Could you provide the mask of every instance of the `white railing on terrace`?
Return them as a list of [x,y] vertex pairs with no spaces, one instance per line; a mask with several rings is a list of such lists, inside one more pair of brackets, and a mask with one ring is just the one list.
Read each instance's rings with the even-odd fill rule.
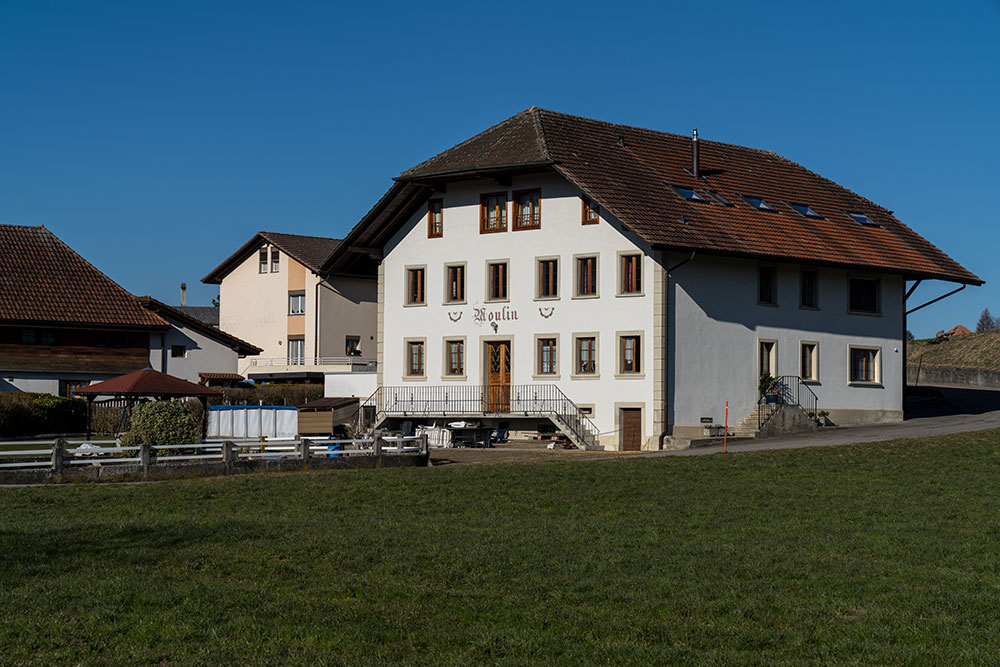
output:
[[302,357],[254,358],[249,359],[249,367],[326,366],[345,366],[356,372],[376,370],[376,360],[354,356],[341,356],[339,357]]

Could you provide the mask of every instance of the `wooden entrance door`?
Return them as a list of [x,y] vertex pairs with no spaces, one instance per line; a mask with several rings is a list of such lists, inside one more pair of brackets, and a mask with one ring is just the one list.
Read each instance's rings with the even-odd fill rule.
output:
[[487,412],[510,412],[510,388],[511,382],[510,371],[511,365],[509,341],[486,342],[487,380]]
[[621,408],[622,445],[623,451],[639,451],[641,448],[641,436],[642,432],[641,415],[641,409],[637,408]]

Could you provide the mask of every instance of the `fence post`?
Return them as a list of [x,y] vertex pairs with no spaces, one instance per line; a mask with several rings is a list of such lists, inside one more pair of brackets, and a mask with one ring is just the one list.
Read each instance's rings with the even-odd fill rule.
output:
[[151,451],[149,443],[141,443],[139,451],[140,464],[143,476],[148,477],[150,470],[150,457]]
[[233,442],[226,440],[222,445],[222,460],[224,464],[226,474],[230,474],[232,465],[233,455]]
[[310,449],[311,441],[307,438],[302,438],[299,443],[299,455],[302,460],[303,464],[303,468],[307,468],[310,455]]
[[382,448],[383,446],[382,429],[375,429],[373,437],[373,452],[375,459],[375,467],[379,469],[382,465]]
[[65,441],[62,439],[56,439],[53,444],[51,459],[51,474],[54,476],[61,476],[63,467],[63,458],[65,446]]
[[420,437],[420,453],[423,455],[429,455],[429,437],[427,432],[423,432]]

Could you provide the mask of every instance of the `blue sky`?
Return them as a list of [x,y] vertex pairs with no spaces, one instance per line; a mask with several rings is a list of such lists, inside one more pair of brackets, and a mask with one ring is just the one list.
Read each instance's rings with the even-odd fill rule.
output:
[[[259,229],[340,237],[347,232],[404,169],[531,105],[685,134],[697,126],[702,137],[774,150],[895,211],[900,219],[988,282],[910,316],[910,328],[920,337],[961,322],[972,328],[984,305],[1000,315],[1000,227],[993,199],[1000,174],[1000,2],[901,2],[503,3],[456,3],[186,2],[0,0],[0,222],[45,226],[132,292],[177,303],[179,282],[189,283],[189,303],[207,303],[218,291],[199,280]],[[918,303],[950,289],[930,282],[912,298]]]

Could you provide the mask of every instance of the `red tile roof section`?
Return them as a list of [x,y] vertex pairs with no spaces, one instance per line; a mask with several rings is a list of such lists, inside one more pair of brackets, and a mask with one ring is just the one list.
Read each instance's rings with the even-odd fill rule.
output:
[[220,284],[223,278],[250,255],[258,251],[266,243],[274,245],[286,254],[292,257],[315,273],[319,273],[324,262],[340,245],[341,239],[269,232],[262,231],[257,233],[248,241],[233,253],[201,280],[208,284]]
[[0,321],[23,323],[43,323],[51,325],[86,325],[161,329],[169,326],[162,318],[140,306],[128,292],[84,259],[44,227],[0,225],[0,247],[3,251],[0,267]]
[[175,397],[192,396],[213,396],[221,394],[219,390],[192,383],[182,379],[150,369],[145,369],[132,372],[112,379],[75,390],[73,394],[82,395],[115,395],[138,396],[171,396]]
[[[552,159],[556,170],[650,244],[670,248],[858,267],[981,285],[981,280],[895,218],[888,210],[773,152],[712,141],[700,140],[700,166],[705,178],[697,179],[687,172],[691,167],[692,141],[689,137],[573,116],[533,107],[401,174],[399,181],[424,180],[512,165],[537,163],[542,158]],[[667,184],[701,191],[717,190],[734,205],[688,202],[677,195]],[[777,209],[777,213],[754,210],[739,195],[759,196]],[[806,203],[824,218],[804,218],[787,203]],[[881,226],[862,226],[844,212],[859,210]]]

